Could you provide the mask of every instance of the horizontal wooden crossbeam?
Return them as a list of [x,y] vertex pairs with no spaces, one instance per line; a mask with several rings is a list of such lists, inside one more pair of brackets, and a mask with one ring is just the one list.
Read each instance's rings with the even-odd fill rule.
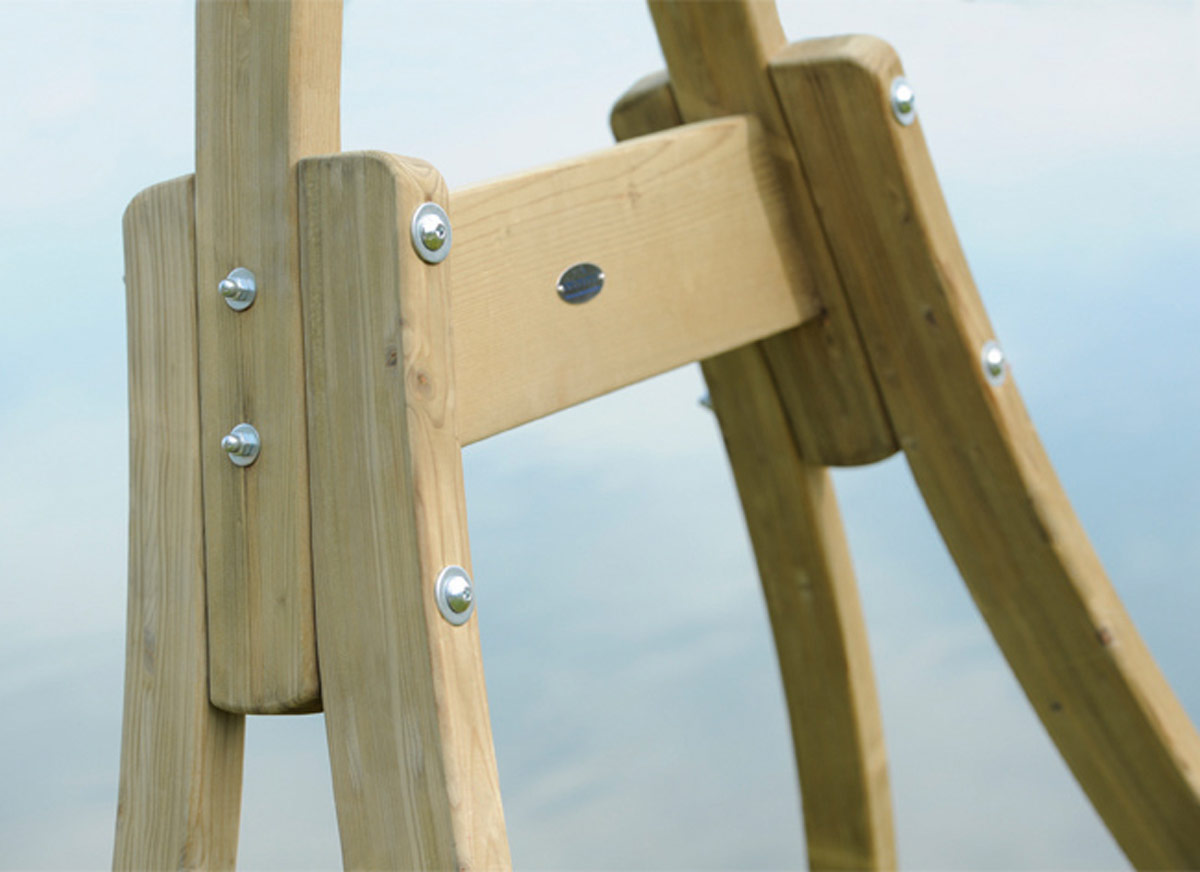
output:
[[[449,212],[453,227],[453,251],[444,265],[450,270],[460,441],[467,444],[626,385],[791,328],[819,314],[821,307],[801,268],[787,213],[786,190],[757,121],[746,116],[680,127],[593,154],[452,192]],[[597,264],[605,273],[603,292],[585,304],[566,304],[555,291],[561,272],[581,261]]]

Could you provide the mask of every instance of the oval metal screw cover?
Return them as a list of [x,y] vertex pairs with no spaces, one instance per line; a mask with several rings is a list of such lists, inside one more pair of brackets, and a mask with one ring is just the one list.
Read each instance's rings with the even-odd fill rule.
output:
[[475,605],[472,580],[464,568],[456,565],[448,565],[441,570],[435,583],[435,598],[439,611],[445,620],[454,625],[458,626],[466,623],[474,612]]
[[451,249],[452,241],[452,228],[446,212],[436,203],[426,202],[415,210],[411,224],[411,237],[414,248],[421,259],[429,263],[439,263],[445,259]]
[[605,275],[600,267],[591,263],[579,263],[570,267],[561,274],[557,283],[557,292],[561,299],[568,303],[579,304],[589,301],[599,294],[604,285]]

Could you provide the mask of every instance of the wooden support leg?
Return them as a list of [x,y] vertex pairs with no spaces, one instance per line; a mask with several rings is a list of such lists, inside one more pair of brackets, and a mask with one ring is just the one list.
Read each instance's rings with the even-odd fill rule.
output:
[[[865,629],[832,485],[821,462],[861,462],[890,454],[891,435],[846,305],[836,296],[832,318],[705,361],[703,368],[734,472],[759,567],[786,694],[802,796],[809,862],[812,869],[889,869],[896,865],[886,754]],[[771,5],[736,2],[717,4],[671,4],[653,7],[667,59],[691,78],[694,112],[698,117],[726,111],[755,111],[776,134],[776,150],[788,174],[804,234],[779,244],[800,246],[820,276],[825,295],[842,294],[822,258],[828,256],[765,72],[765,52],[783,37]],[[628,139],[684,123],[667,74],[654,74],[638,82],[614,107],[610,121],[617,139]],[[695,63],[694,40],[726,54],[718,60],[701,53],[709,65]],[[718,70],[729,78],[710,79]]]
[[771,73],[803,160],[895,429],[926,500],[971,593],[1038,715],[1086,793],[1131,861],[1142,868],[1200,868],[1200,740],[1119,601],[1068,502],[1025,410],[1010,372],[989,381],[981,359],[982,347],[994,336],[959,245],[918,122],[905,127],[892,116],[890,86],[903,69],[891,47],[869,36],[797,43],[772,61]]
[[126,682],[114,869],[178,869],[231,868],[236,859],[241,783],[244,717],[215,709],[209,701],[205,623],[204,547],[200,482],[199,410],[196,337],[193,183],[190,177],[167,182],[143,192],[131,203],[124,220],[130,377],[130,531]]
[[888,869],[896,866],[885,746],[868,645],[850,559],[828,470],[804,462],[759,347],[750,346],[705,362],[704,370],[736,479],[759,568],[779,658],[804,802],[804,822],[811,869]]
[[509,861],[475,619],[454,627],[437,610],[433,586],[442,566],[469,564],[460,450],[455,426],[447,267],[419,261],[410,238],[410,216],[424,200],[446,203],[445,183],[429,165],[369,152],[312,159],[301,163],[302,280],[307,357],[309,437],[318,655],[344,861],[349,868],[492,869],[508,867]]

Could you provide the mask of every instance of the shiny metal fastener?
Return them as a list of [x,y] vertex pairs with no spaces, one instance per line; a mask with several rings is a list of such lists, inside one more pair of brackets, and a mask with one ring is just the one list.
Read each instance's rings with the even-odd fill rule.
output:
[[450,565],[443,568],[435,582],[435,598],[440,613],[450,623],[457,626],[466,623],[474,612],[474,601],[472,580],[463,567],[455,565]]
[[426,202],[417,208],[413,215],[411,226],[411,236],[414,247],[421,259],[429,263],[440,263],[449,253],[452,242],[452,229],[446,212],[436,203]]
[[1005,354],[1000,345],[994,340],[989,340],[983,346],[981,352],[981,361],[984,373],[989,383],[995,386],[1001,385],[1005,380],[1008,366]]
[[257,430],[251,425],[247,423],[241,423],[234,427],[231,432],[222,439],[221,444],[222,449],[226,452],[231,462],[240,467],[245,467],[254,463],[260,453],[261,443]]
[[577,263],[563,272],[557,281],[556,289],[562,301],[574,304],[585,303],[598,295],[604,286],[605,274],[599,266],[591,263]]
[[911,125],[916,117],[915,92],[904,77],[897,77],[891,82],[890,95],[891,107],[896,120],[906,126]]
[[249,270],[238,266],[230,272],[226,278],[219,282],[218,287],[219,292],[229,306],[236,311],[242,311],[249,307],[254,301],[256,294],[256,282],[254,274]]

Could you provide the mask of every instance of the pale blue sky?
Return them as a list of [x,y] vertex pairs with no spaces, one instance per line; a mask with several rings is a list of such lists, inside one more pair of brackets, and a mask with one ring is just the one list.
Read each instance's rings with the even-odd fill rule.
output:
[[[1194,3],[834,2],[780,4],[789,37],[870,31],[895,43],[917,90],[921,117],[973,270],[1050,455],[1119,591],[1192,718],[1200,718],[1195,621],[1200,612],[1200,365],[1200,96],[1200,24]],[[803,864],[803,840],[781,689],[753,564],[715,421],[695,403],[704,387],[690,367],[467,449],[466,482],[493,725],[514,859],[520,868],[791,868]],[[127,442],[121,211],[139,188],[192,170],[192,9],[190,3],[36,3],[0,2],[0,312],[0,699],[0,868],[102,868],[110,862],[119,747],[124,635]],[[901,461],[836,474],[870,629],[891,760],[901,863],[908,868],[1111,868],[1125,864],[1050,745],[968,599]],[[607,146],[610,103],[637,77],[663,64],[641,3],[388,3],[351,0],[345,14],[342,146],[410,153],[438,165],[452,187]],[[252,719],[248,739],[241,856],[242,868],[330,868],[340,863],[321,718]]]

